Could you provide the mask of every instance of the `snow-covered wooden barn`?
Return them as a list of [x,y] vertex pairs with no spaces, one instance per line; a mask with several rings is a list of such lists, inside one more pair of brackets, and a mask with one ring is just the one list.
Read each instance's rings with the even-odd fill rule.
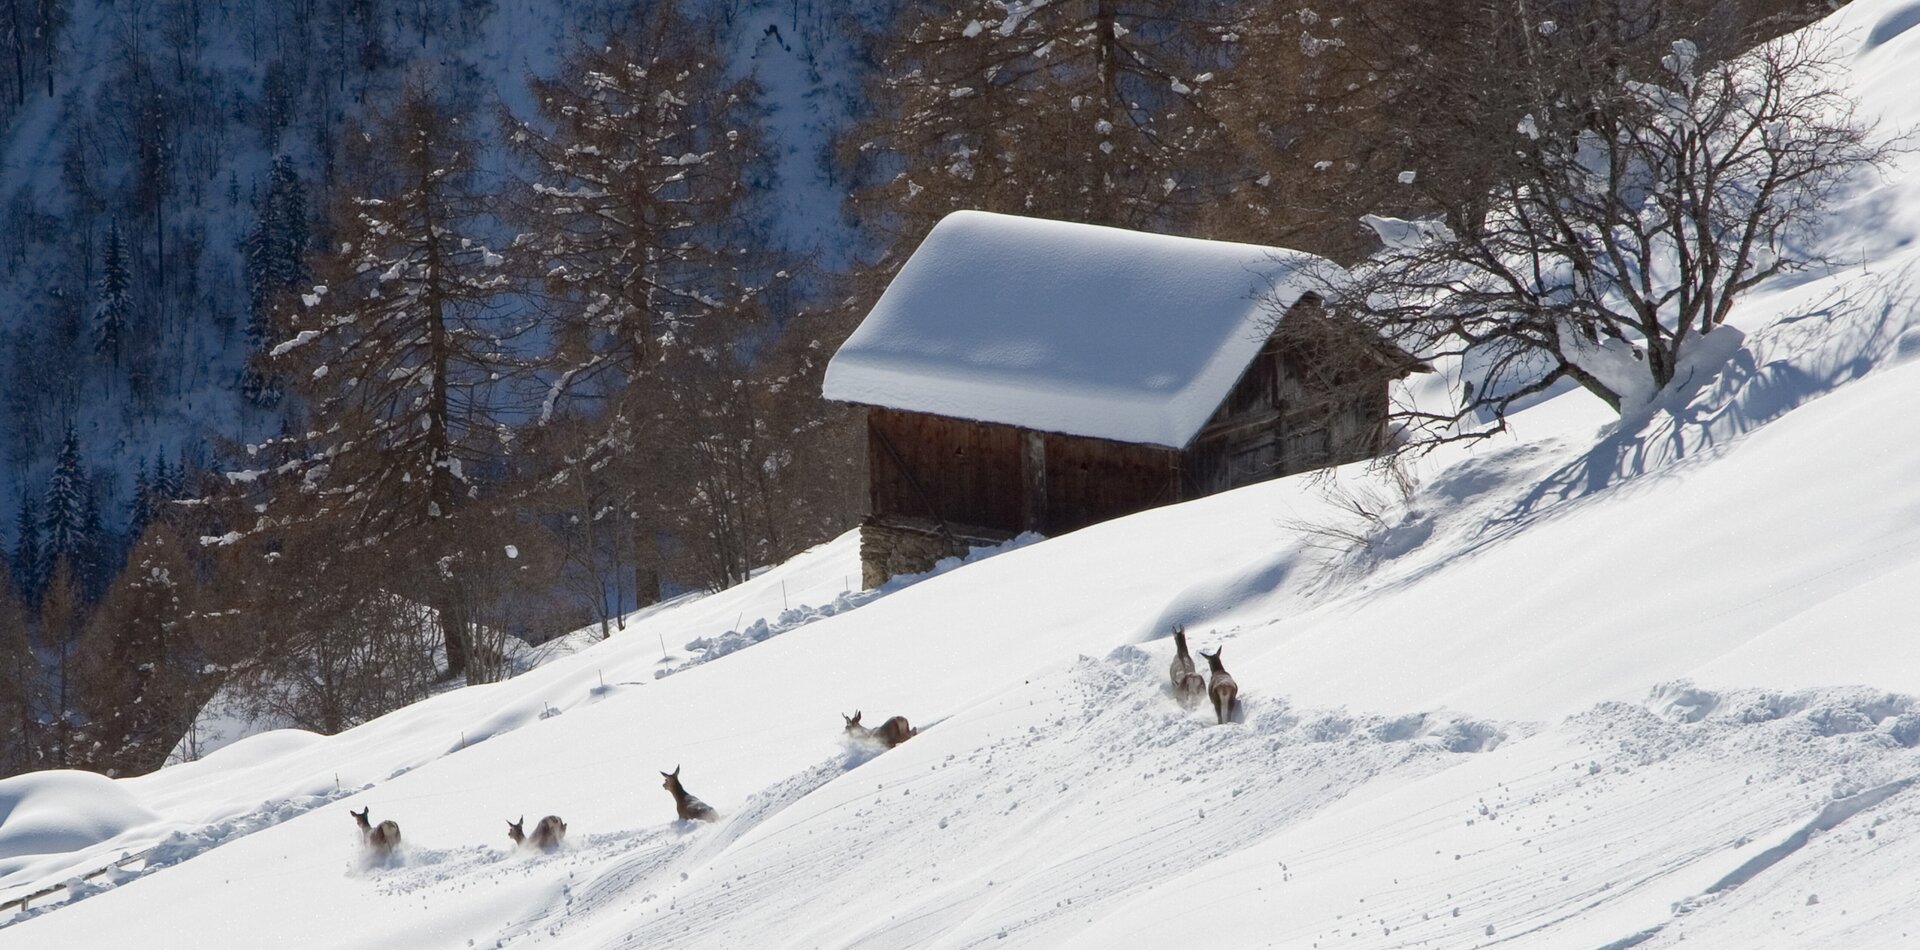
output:
[[1412,360],[1358,328],[1341,326],[1321,312],[1311,290],[1333,264],[1305,253],[970,211],[949,215],[933,229],[827,368],[824,396],[867,409],[871,510],[862,530],[863,581],[871,587],[893,574],[927,569],[938,558],[1028,530],[1054,535],[1125,514],[1292,473],[1372,456],[1384,443],[1388,381],[1415,368]]

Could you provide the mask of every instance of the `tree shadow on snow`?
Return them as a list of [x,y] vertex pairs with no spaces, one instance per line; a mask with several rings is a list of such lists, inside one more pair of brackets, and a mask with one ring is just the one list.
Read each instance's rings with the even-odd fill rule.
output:
[[[1491,514],[1462,533],[1456,550],[1394,581],[1391,586],[1405,586],[1546,520],[1566,515],[1597,494],[1648,488],[1721,454],[1746,435],[1872,371],[1920,357],[1920,286],[1911,265],[1884,277],[1846,277],[1796,315],[1784,318],[1742,340],[1731,327],[1720,328],[1739,344],[1716,373],[1679,384],[1648,410],[1622,419],[1585,453],[1546,472],[1508,501],[1494,500],[1491,493],[1513,488],[1528,472],[1519,462],[1545,448],[1526,444],[1463,462],[1441,474],[1421,492],[1439,511],[1460,510],[1480,495],[1491,502]],[[1370,549],[1392,532],[1409,530],[1405,523],[1384,528],[1368,541]],[[1417,533],[1421,542],[1431,535],[1432,514],[1412,513],[1429,525]],[[1370,562],[1381,560],[1376,550],[1359,552]]]

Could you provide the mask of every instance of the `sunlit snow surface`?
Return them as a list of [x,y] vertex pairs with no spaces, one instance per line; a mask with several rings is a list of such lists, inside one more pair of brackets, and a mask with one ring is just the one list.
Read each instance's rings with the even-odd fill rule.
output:
[[[1531,408],[1509,441],[1427,461],[1412,499],[1380,493],[1378,527],[1347,520],[1321,487],[1295,478],[1126,519],[1002,554],[794,626],[781,615],[838,602],[858,575],[854,540],[841,538],[732,591],[650,612],[614,635],[503,684],[458,690],[333,738],[268,732],[194,763],[78,792],[100,820],[69,821],[37,803],[42,775],[0,787],[44,832],[0,826],[0,842],[60,840],[63,851],[0,850],[0,901],[158,846],[156,871],[133,865],[0,930],[5,947],[1171,947],[1903,947],[1920,943],[1920,654],[1911,620],[1920,579],[1920,440],[1913,437],[1920,382],[1912,248],[1920,207],[1910,156],[1889,183],[1836,210],[1831,241],[1855,267],[1771,285],[1736,316],[1745,341],[1719,377],[1620,427],[1576,393]],[[1893,130],[1920,118],[1909,80],[1920,54],[1920,7],[1863,0],[1839,14],[1867,105]],[[1245,700],[1240,722],[1224,726],[1174,703],[1164,684],[1174,622],[1204,648],[1222,647]],[[860,708],[869,722],[904,713],[924,731],[882,754],[843,744],[840,716]],[[549,813],[569,821],[569,844],[554,856],[510,851],[504,820]],[[348,809],[401,823],[406,844],[391,863],[364,859]],[[710,826],[677,823],[658,773],[672,769],[722,816]],[[695,666],[685,644],[751,628],[758,617],[783,631]]]

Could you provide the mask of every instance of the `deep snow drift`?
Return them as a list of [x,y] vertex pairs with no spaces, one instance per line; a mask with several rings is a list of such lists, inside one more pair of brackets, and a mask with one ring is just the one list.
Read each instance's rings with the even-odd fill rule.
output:
[[[1920,658],[1909,620],[1920,581],[1920,441],[1911,437],[1920,384],[1920,321],[1913,305],[1920,181],[1911,157],[1890,182],[1835,213],[1830,239],[1860,265],[1771,285],[1739,311],[1743,344],[1718,378],[1623,426],[1576,393],[1531,408],[1509,441],[1429,461],[1409,499],[1345,472],[1338,491],[1373,500],[1378,523],[1344,520],[1337,493],[1297,477],[1140,515],[1004,553],[855,604],[855,544],[844,537],[727,592],[638,616],[620,634],[505,683],[455,691],[336,737],[270,732],[153,775],[88,788],[102,820],[88,828],[0,829],[0,901],[157,849],[0,927],[0,945],[40,947],[960,947],[1271,946],[1294,947],[1898,947],[1920,942]],[[1841,12],[1866,106],[1895,128],[1920,117],[1906,80],[1920,54],[1913,6],[1864,0]],[[1173,623],[1202,647],[1222,646],[1245,701],[1241,721],[1222,727],[1174,702],[1165,683]],[[870,722],[903,713],[924,731],[890,752],[846,746],[839,717],[860,708]],[[552,812],[570,824],[569,844],[554,856],[510,850],[504,820]],[[392,863],[363,860],[348,809],[400,822],[407,845]],[[714,824],[677,823],[658,773],[680,767],[686,787],[722,813]],[[0,806],[41,816],[42,775],[0,785]],[[735,646],[692,666],[689,642]],[[774,636],[727,640],[762,617]]]

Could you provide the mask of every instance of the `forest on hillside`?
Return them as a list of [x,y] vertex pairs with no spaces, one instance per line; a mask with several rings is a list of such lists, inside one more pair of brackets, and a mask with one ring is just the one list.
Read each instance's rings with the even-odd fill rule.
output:
[[1506,63],[1558,63],[1555,88],[1612,89],[1686,40],[1711,60],[1810,21],[1826,4],[1801,0],[1324,0],[889,0],[0,0],[0,506],[0,774],[63,766],[132,775],[161,766],[208,698],[222,691],[265,719],[333,733],[454,684],[487,682],[510,672],[508,637],[534,643],[589,624],[616,636],[621,614],[682,590],[718,589],[858,523],[866,466],[858,415],[818,398],[824,365],[934,221],[965,207],[1304,250],[1352,264],[1381,246],[1362,215],[1479,221],[1491,193],[1527,160],[1507,146],[1529,87]]

